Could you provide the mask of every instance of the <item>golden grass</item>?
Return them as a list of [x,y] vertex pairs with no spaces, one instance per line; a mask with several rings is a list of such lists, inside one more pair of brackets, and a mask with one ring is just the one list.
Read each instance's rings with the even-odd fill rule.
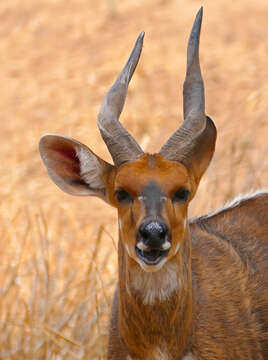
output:
[[[86,143],[101,156],[110,159],[97,131],[96,118],[102,98],[126,59],[137,35],[143,29],[146,33],[144,51],[129,90],[128,100],[122,118],[124,124],[148,151],[157,151],[159,147],[178,126],[178,111],[181,115],[181,93],[185,67],[187,39],[194,16],[201,4],[197,1],[165,0],[132,1],[55,0],[37,1],[2,0],[0,4],[1,34],[0,52],[1,56],[0,79],[1,83],[0,222],[1,253],[0,260],[0,359],[104,359],[107,336],[108,315],[116,276],[116,212],[97,199],[73,198],[60,192],[50,181],[39,158],[37,147],[39,137],[46,132],[68,135]],[[204,18],[201,46],[201,58],[206,87],[207,113],[215,120],[219,133],[216,153],[213,162],[200,185],[199,192],[190,209],[192,216],[213,210],[238,193],[268,185],[267,137],[268,133],[267,108],[268,86],[267,59],[268,48],[267,35],[268,0],[241,0],[228,3],[224,0],[204,1]]]

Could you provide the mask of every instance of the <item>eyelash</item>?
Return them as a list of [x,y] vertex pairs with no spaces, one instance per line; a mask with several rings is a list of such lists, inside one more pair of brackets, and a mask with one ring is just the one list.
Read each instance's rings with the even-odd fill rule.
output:
[[128,203],[133,201],[133,200],[130,194],[126,191],[122,189],[118,189],[115,191],[115,195],[116,197],[118,202],[121,203]]
[[173,195],[172,200],[174,202],[186,202],[188,200],[190,192],[188,192],[190,191],[184,188],[182,188],[178,189]]

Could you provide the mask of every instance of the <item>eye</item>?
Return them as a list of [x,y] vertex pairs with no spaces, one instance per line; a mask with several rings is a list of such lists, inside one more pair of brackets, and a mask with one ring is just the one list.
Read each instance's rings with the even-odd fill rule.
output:
[[177,190],[174,194],[172,198],[172,201],[175,202],[186,202],[188,200],[190,192],[188,192],[190,191],[184,188],[181,188]]
[[117,189],[115,192],[116,197],[118,202],[121,203],[127,203],[132,202],[133,199],[132,198],[130,194],[126,191],[122,189]]

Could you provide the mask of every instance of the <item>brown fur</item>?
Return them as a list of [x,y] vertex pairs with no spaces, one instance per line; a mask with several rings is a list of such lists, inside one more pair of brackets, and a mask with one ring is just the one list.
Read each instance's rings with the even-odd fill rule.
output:
[[[138,160],[126,163],[117,168],[104,162],[82,144],[69,138],[47,135],[41,143],[42,156],[52,179],[65,191],[75,194],[98,196],[118,209],[119,225],[119,244],[118,249],[119,281],[112,308],[108,360],[143,360],[181,360],[188,354],[199,360],[268,360],[268,192],[253,196],[215,214],[192,220],[188,224],[187,215],[188,206],[196,191],[200,177],[205,169],[200,168],[200,176],[194,176],[190,169],[177,162],[165,160],[162,154],[149,155],[144,153]],[[139,228],[146,215],[142,196],[144,188],[153,181],[161,191],[158,196],[163,196],[160,216],[170,230],[170,248],[161,265],[149,266],[141,262],[135,250]],[[172,201],[175,191],[184,187],[191,193],[187,201]],[[121,203],[115,195],[118,188],[127,191],[133,200]],[[213,149],[204,156],[211,158]]]
[[[268,192],[253,196],[210,216],[201,217],[188,222],[187,217],[188,204],[195,194],[204,167],[200,168],[199,176],[193,175],[192,171],[180,163],[165,160],[162,154],[144,154],[137,160],[115,167],[104,162],[82,144],[69,138],[48,135],[41,141],[41,154],[51,177],[63,190],[73,194],[98,196],[118,209],[119,225],[119,244],[118,249],[119,279],[111,314],[111,324],[109,340],[108,360],[179,360],[193,356],[195,360],[264,360],[268,358]],[[161,204],[160,216],[170,230],[170,248],[160,265],[147,265],[139,259],[135,249],[139,228],[146,215],[143,191],[152,181],[161,190],[157,195]],[[186,201],[173,201],[173,195],[180,188],[188,189],[190,196]],[[121,202],[117,199],[116,193],[119,189],[129,192],[131,201]],[[213,149],[204,154],[208,159],[212,157]]]
[[179,291],[168,300],[162,303],[157,302],[152,306],[143,304],[138,293],[133,291],[129,285],[129,273],[137,264],[127,257],[121,241],[119,241],[119,285],[116,292],[112,311],[108,360],[126,360],[129,353],[133,359],[155,359],[153,350],[157,347],[168,349],[167,359],[178,360],[190,351],[196,359],[227,359],[268,359],[268,341],[267,337],[268,327],[268,278],[267,274],[268,254],[268,192],[243,201],[233,208],[228,208],[213,216],[196,219],[190,222],[190,233],[185,236],[183,248],[172,261],[176,261],[178,265],[178,275],[182,282]]

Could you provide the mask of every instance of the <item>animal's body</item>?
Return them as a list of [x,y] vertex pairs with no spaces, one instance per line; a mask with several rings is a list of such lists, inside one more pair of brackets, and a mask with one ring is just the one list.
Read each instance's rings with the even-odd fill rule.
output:
[[[268,191],[261,191],[249,197],[245,198],[212,216],[197,219],[191,224],[192,254],[192,261],[194,312],[193,351],[202,359],[268,359],[268,307],[267,303],[268,291]],[[201,344],[211,344],[216,340],[215,345],[207,347]],[[223,344],[219,352],[219,343]]]
[[[149,273],[146,279],[138,268],[129,280],[120,279],[120,283],[127,284],[121,288],[124,301],[130,301],[124,307],[122,303],[125,324],[121,327],[130,330],[126,337],[132,341],[129,345],[141,357],[125,357],[128,353],[120,338],[120,328],[118,294],[120,287],[115,294],[111,323],[110,352],[111,359],[179,360],[218,359],[226,360],[233,359],[268,359],[268,275],[268,191],[260,191],[249,196],[245,196],[213,214],[190,220],[189,225],[190,238],[186,240],[184,252],[188,260],[190,252],[191,262],[187,263],[188,282],[181,283],[183,269],[179,268],[180,261],[175,259],[158,272]],[[185,343],[180,343],[185,336]]]
[[64,191],[73,195],[97,196],[117,209],[119,228],[118,255],[119,277],[112,307],[107,360],[268,360],[268,191],[263,191],[239,200],[211,215],[189,220],[187,215],[189,203],[195,195],[201,178],[213,156],[216,139],[216,128],[212,120],[205,114],[203,82],[200,69],[198,52],[202,15],[201,9],[196,18],[188,44],[186,77],[184,85],[184,122],[156,154],[144,153],[131,135],[123,128],[118,119],[123,107],[129,82],[139,60],[144,34],[141,33],[126,65],[105,98],[98,119],[99,129],[114,161],[114,165],[105,162],[84,145],[73,139],[56,135],[46,135],[40,139],[40,153],[52,180]]

